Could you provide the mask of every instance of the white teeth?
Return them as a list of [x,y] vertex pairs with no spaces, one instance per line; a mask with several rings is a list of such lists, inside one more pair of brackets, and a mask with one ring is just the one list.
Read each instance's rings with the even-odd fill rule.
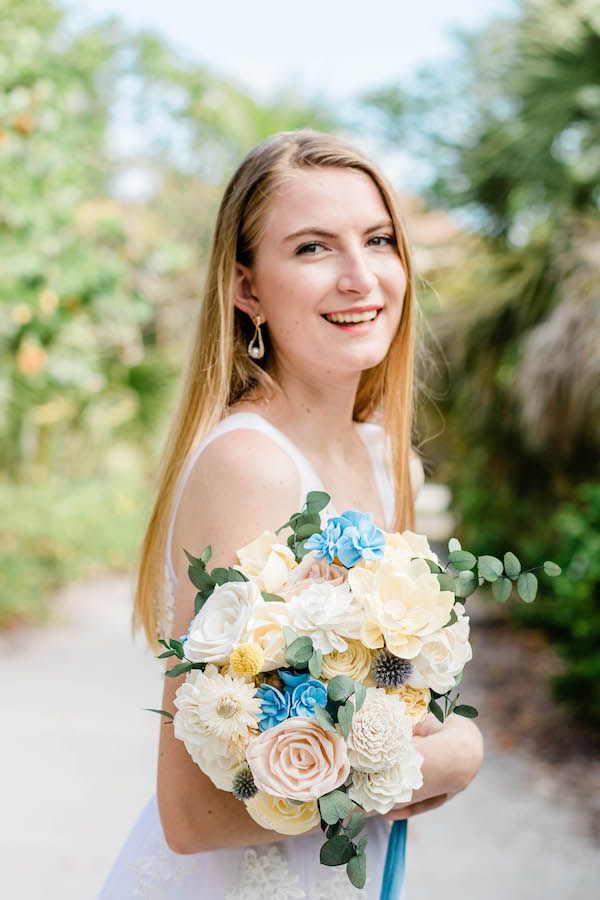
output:
[[371,320],[375,318],[377,314],[378,310],[371,310],[362,313],[348,314],[325,314],[324,317],[331,322],[346,323],[354,323]]

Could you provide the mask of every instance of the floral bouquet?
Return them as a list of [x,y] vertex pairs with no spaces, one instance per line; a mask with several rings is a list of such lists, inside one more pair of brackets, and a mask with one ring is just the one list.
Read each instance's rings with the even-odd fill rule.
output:
[[[321,527],[320,512],[331,499],[326,492],[310,491],[303,508],[275,532],[267,531],[236,552],[240,564],[208,571],[210,544],[197,559],[187,552],[190,579],[196,588],[195,615],[186,636],[161,642],[167,648],[160,658],[175,656],[181,661],[165,673],[171,678],[187,673],[175,696],[176,714],[155,710],[173,721],[175,737],[183,741],[190,756],[219,789],[232,792],[259,826],[292,836],[320,826],[326,835],[319,859],[326,866],[345,865],[350,882],[360,889],[366,881],[366,835],[359,837],[369,812],[387,813],[395,804],[410,802],[413,790],[422,786],[422,756],[414,746],[413,729],[430,711],[442,722],[451,712],[474,718],[478,711],[450,696],[461,680],[463,668],[472,657],[465,600],[479,585],[490,581],[496,600],[507,601],[515,581],[522,600],[533,601],[538,583],[533,571],[523,572],[516,556],[506,552],[503,562],[491,556],[476,556],[462,549],[455,537],[449,543],[449,561],[444,570],[425,537],[414,532],[388,533],[375,526],[370,513],[346,511]],[[560,575],[560,567],[548,561],[543,566],[548,575]],[[278,541],[278,532],[289,526],[293,530],[285,544]]]

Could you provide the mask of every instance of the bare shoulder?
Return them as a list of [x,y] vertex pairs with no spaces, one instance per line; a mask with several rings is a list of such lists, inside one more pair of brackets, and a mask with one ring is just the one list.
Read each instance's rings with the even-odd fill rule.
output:
[[[187,560],[182,549],[197,554],[210,542],[212,550],[211,567],[236,563],[236,551],[264,531],[279,528],[297,508],[300,488],[300,476],[293,458],[269,436],[253,428],[236,428],[215,437],[200,453],[185,484],[177,512],[172,548],[173,564],[179,579],[187,570]],[[281,534],[283,541],[289,532],[286,528]]]

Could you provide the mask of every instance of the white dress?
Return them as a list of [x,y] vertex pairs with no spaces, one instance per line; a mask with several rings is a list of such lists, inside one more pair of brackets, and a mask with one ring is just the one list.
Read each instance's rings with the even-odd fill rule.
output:
[[[164,837],[154,794],[139,816],[116,859],[96,900],[266,900],[308,900],[357,898],[379,900],[391,822],[379,816],[368,818],[363,834],[368,834],[367,859],[367,882],[362,890],[355,889],[348,880],[344,866],[329,868],[319,863],[319,850],[324,841],[323,833],[302,835],[273,843],[239,848],[230,848],[188,855],[177,854],[170,850]],[[192,452],[179,482],[168,534],[165,568],[167,607],[167,621],[161,627],[163,636],[170,636],[177,582],[171,558],[171,545],[176,511],[187,479],[200,453],[217,436],[234,428],[253,428],[267,434],[294,458],[300,475],[300,494],[297,509],[301,510],[308,490],[325,490],[313,466],[290,439],[257,412],[237,412],[227,416],[207,433]],[[383,427],[374,423],[354,423],[369,451],[375,480],[385,515],[384,527],[391,531],[394,515],[394,499],[387,446]],[[320,512],[323,527],[327,518],[338,514],[331,502]],[[411,470],[414,492],[419,486],[419,469]],[[394,900],[407,900],[403,890]]]

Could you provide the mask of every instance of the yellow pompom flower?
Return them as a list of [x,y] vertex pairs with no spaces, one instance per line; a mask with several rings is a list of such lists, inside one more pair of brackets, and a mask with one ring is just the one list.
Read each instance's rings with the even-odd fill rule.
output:
[[264,661],[264,653],[261,647],[256,643],[243,643],[238,645],[231,651],[229,663],[231,669],[236,676],[243,677],[251,677],[261,672]]

